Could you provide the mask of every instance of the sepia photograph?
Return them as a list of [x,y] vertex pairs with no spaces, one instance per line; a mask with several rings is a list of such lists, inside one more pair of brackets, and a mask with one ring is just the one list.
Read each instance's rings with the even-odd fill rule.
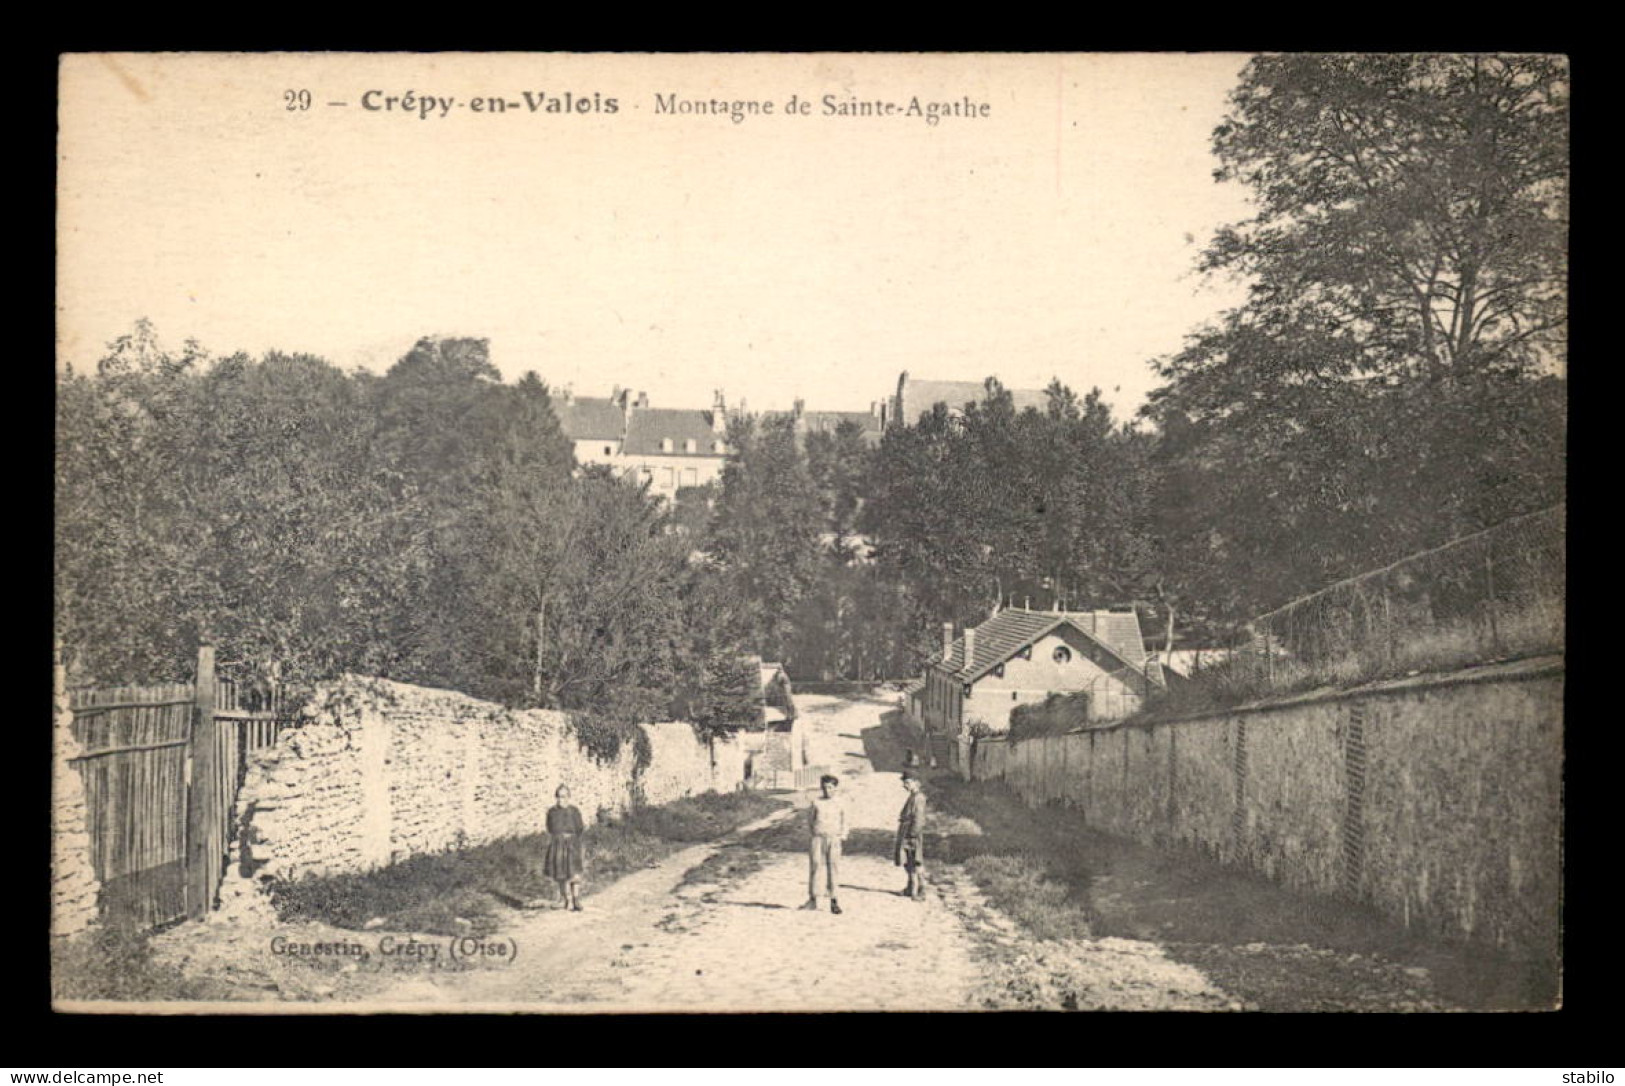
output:
[[150,53],[64,53],[58,63],[50,929],[51,1005],[75,1014],[549,1014],[1075,1011],[1427,1014],[1562,1009],[1570,71],[1566,56],[1522,53]]

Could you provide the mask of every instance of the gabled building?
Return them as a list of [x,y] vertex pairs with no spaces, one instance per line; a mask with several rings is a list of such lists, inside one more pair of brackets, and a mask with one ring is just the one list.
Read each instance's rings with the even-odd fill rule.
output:
[[625,431],[625,404],[618,402],[619,390],[614,398],[577,398],[565,389],[555,401],[554,406],[563,432],[572,442],[577,464],[614,464],[621,452]]
[[799,444],[804,443],[806,436],[813,433],[834,433],[844,423],[852,423],[859,428],[862,439],[869,448],[878,445],[885,430],[885,405],[879,401],[872,402],[869,412],[835,411],[807,411],[802,400],[796,399],[791,412],[763,412],[763,420],[790,419]]
[[1041,702],[1052,694],[1087,694],[1087,717],[1091,720],[1119,720],[1137,710],[1151,688],[1163,685],[1160,667],[1148,658],[1135,611],[1054,612],[1007,609],[954,639],[951,624],[945,624],[943,651],[927,668],[921,706],[927,728],[939,734],[957,738],[979,725],[995,733],[1009,730],[1011,710],[1021,705]]
[[649,482],[651,492],[673,499],[679,489],[707,485],[718,481],[727,458],[726,429],[726,410],[719,395],[717,405],[710,411],[638,408],[629,414],[621,457],[625,470]]
[[750,661],[756,668],[759,677],[758,700],[761,707],[761,723],[740,729],[737,737],[747,758],[746,778],[751,787],[796,788],[798,774],[804,775],[810,763],[809,737],[805,723],[798,718],[790,680],[782,665],[751,656]]
[[[896,393],[890,403],[890,410],[882,425],[915,426],[923,414],[930,412],[937,403],[944,404],[951,415],[962,415],[966,404],[984,402],[987,390],[982,382],[937,380],[913,378],[906,370],[900,374]],[[1044,411],[1049,401],[1044,390],[1008,389],[1018,413],[1029,407]]]
[[680,488],[703,486],[718,480],[727,456],[726,432],[728,409],[721,393],[717,393],[712,410],[651,409],[646,393],[616,388],[609,399],[576,397],[566,389],[554,404],[564,433],[571,439],[578,464],[605,464],[621,474],[649,482],[650,492],[672,500]]

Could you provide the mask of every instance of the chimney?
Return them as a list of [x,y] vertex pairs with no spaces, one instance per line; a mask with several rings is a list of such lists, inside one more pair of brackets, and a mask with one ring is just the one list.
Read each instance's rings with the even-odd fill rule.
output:
[[721,389],[714,392],[714,401],[712,413],[711,427],[713,432],[720,435],[726,431],[726,407],[724,395]]
[[964,643],[965,657],[964,666],[968,667],[973,663],[975,655],[975,638],[976,628],[967,626],[964,633]]
[[649,407],[649,403],[647,395],[645,391],[639,391],[637,395],[636,407],[645,409]]
[[953,623],[945,621],[942,625],[942,654],[945,662],[948,660],[953,640]]

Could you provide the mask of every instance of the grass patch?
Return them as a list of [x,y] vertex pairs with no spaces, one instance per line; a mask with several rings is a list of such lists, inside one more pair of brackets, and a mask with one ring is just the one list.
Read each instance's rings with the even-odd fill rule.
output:
[[1004,856],[985,854],[969,858],[964,865],[966,871],[997,908],[1039,939],[1056,940],[1089,938],[1093,933],[1088,903],[1076,885],[1052,875],[1047,868],[1024,856]]
[[206,979],[190,979],[175,966],[155,961],[147,933],[101,928],[67,939],[53,941],[51,957],[51,986],[53,999],[81,1001],[167,1001],[217,998],[221,996]]
[[1293,695],[1321,688],[1344,688],[1417,674],[1449,671],[1508,660],[1563,651],[1564,600],[1543,597],[1498,610],[1493,628],[1483,614],[1399,629],[1391,642],[1374,635],[1363,641],[1352,640],[1338,652],[1322,652],[1313,659],[1299,659],[1286,651],[1269,660],[1257,651],[1237,653],[1197,672],[1188,681],[1171,686],[1149,703],[1140,715],[1144,719],[1164,718],[1225,709],[1244,703]]
[[[498,927],[500,906],[557,897],[557,884],[542,873],[548,835],[544,833],[507,839],[453,852],[415,857],[372,873],[296,880],[271,887],[273,900],[282,919],[316,921],[342,928],[361,929],[376,917],[387,930],[447,935],[489,933]],[[781,806],[783,802],[757,792],[691,796],[665,805],[637,808],[619,823],[589,827],[583,835],[588,862],[583,891],[587,895],[686,846],[715,840]]]
[[1525,1009],[1551,1007],[1557,991],[1554,962],[1516,960],[1481,947],[1442,942],[1408,930],[1369,907],[1290,890],[1256,874],[1220,865],[1188,850],[1152,848],[1092,829],[1078,810],[1055,805],[1030,809],[1005,783],[970,783],[942,774],[928,783],[933,819],[947,831],[956,819],[973,820],[981,834],[944,832],[928,844],[928,855],[961,864],[991,902],[1039,940],[1114,937],[1155,941],[1174,959],[1195,965],[1226,990],[1269,1011],[1330,1010],[1332,1003],[1376,1003],[1393,996],[1393,968],[1374,962],[1425,968],[1432,991],[1453,1005],[1470,1008]]

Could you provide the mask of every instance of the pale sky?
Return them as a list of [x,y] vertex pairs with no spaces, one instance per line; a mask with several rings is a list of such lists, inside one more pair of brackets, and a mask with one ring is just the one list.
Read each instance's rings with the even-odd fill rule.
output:
[[[1213,182],[1209,137],[1246,57],[1234,54],[925,56],[171,55],[66,58],[60,99],[59,360],[85,366],[144,315],[169,346],[194,337],[213,353],[299,351],[383,371],[423,334],[483,336],[508,380],[533,369],[551,384],[602,397],[616,384],[647,391],[655,407],[708,407],[715,388],[755,409],[785,408],[798,395],[812,408],[859,410],[894,391],[898,373],[1040,388],[1056,375],[1081,393],[1098,384],[1123,415],[1155,384],[1146,361],[1177,349],[1186,334],[1240,297],[1234,285],[1203,283],[1193,266],[1212,229],[1248,213],[1241,191]],[[823,116],[823,95],[840,100],[987,103],[987,117]],[[745,117],[658,113],[656,95],[773,102],[774,115]],[[446,117],[361,108],[366,92],[455,99]],[[617,100],[615,114],[531,112],[523,92]],[[502,113],[474,112],[467,103],[490,96],[519,105]],[[811,116],[784,116],[791,95],[814,102]],[[288,110],[288,91],[310,90],[311,108]]]

